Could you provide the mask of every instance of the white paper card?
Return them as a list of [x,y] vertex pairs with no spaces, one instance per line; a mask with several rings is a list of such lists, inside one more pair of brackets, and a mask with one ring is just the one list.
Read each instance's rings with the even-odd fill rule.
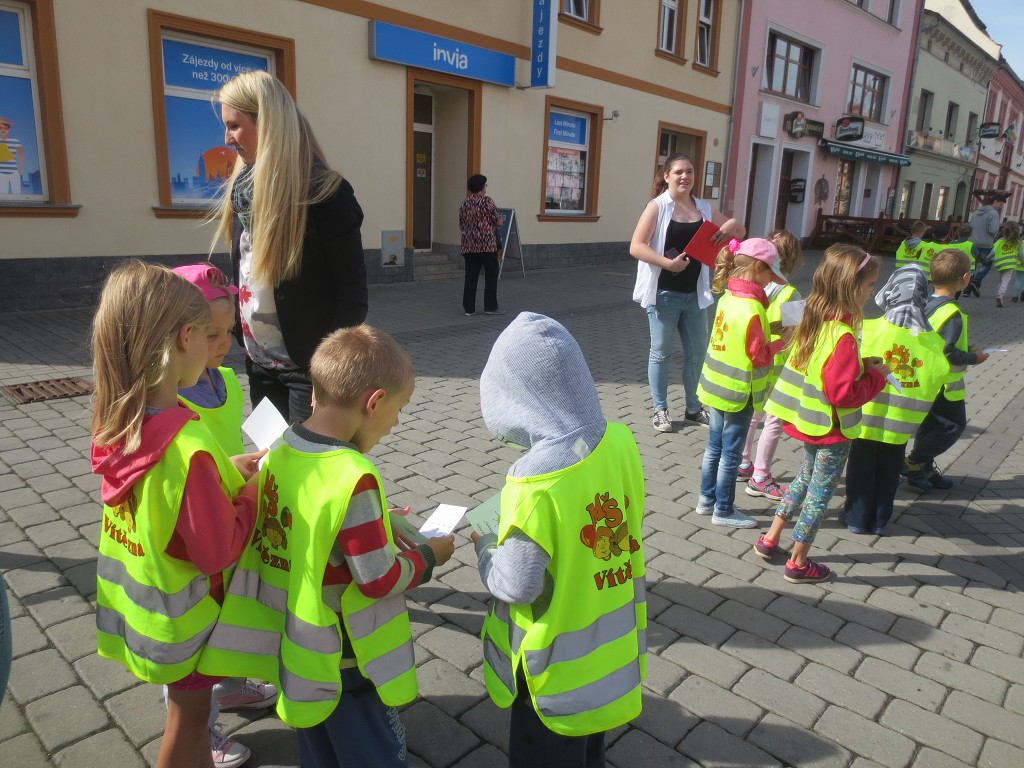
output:
[[501,494],[497,493],[493,496],[468,512],[467,519],[477,533],[484,535],[492,533],[497,535],[499,527],[500,503]]
[[1009,350],[1002,348],[986,348],[982,350],[986,354],[1000,353],[1004,353]]
[[419,531],[424,537],[429,538],[440,536],[446,536],[452,533],[462,519],[466,512],[466,507],[444,504],[440,504],[426,521]]
[[806,302],[803,300],[784,302],[781,306],[781,320],[783,327],[794,327],[798,325],[803,315]]
[[258,448],[262,450],[270,448],[274,441],[284,433],[288,426],[286,422],[269,398],[264,398],[254,409],[242,425],[242,429]]
[[903,389],[902,385],[898,378],[893,374],[891,373],[887,375],[886,379],[893,387],[898,393],[902,393]]

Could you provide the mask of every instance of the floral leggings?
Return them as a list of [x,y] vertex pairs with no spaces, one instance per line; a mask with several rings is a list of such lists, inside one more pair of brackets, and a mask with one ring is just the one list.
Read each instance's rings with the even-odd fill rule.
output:
[[798,475],[788,487],[775,514],[788,522],[799,511],[799,516],[793,532],[793,539],[798,542],[809,544],[813,543],[822,518],[842,474],[850,451],[851,442],[845,441],[837,444],[822,445],[805,444],[803,460]]

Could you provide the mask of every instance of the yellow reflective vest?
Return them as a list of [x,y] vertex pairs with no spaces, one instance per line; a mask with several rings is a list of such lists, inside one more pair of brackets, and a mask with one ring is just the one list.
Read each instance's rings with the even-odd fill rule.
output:
[[602,441],[589,456],[565,470],[528,478],[507,477],[502,493],[498,538],[501,543],[517,528],[550,554],[546,573],[554,583],[550,602],[543,615],[534,615],[534,605],[493,601],[483,626],[484,681],[491,698],[500,707],[509,708],[517,695],[517,674],[521,669],[540,720],[553,732],[572,737],[598,733],[623,725],[640,714],[642,706],[642,681],[646,674],[646,594],[644,556],[641,534],[644,500],[643,470],[636,444],[627,426],[610,422]]
[[[956,348],[963,352],[969,351],[968,315],[964,312],[954,300],[940,305],[928,318],[929,322],[934,330],[938,331],[956,314],[960,315],[962,326],[961,332],[955,344]],[[964,401],[966,392],[964,378],[967,365],[950,365],[948,378],[943,393],[946,399],[952,401]]]
[[970,262],[970,271],[973,272],[976,267],[976,258],[973,250],[974,246],[972,241],[967,240],[963,240],[965,241],[950,243],[945,246],[945,249],[953,249],[962,251],[968,255]]
[[243,486],[243,479],[200,420],[189,420],[168,445],[162,457],[132,488],[129,496],[114,508],[104,504],[97,570],[97,642],[99,655],[119,661],[140,680],[162,684],[178,681],[196,670],[201,650],[213,628],[221,607],[210,595],[210,579],[189,562],[169,556],[165,552],[175,529],[191,458],[199,450],[211,454],[217,465],[223,491],[232,499]]
[[862,407],[861,433],[858,438],[899,445],[907,443],[929,411],[936,397],[949,376],[949,364],[944,353],[944,342],[941,336],[933,330],[915,334],[882,318],[863,321],[861,352],[864,357],[880,356],[902,385],[901,393],[888,381],[882,392]]
[[930,260],[925,264],[925,250],[933,244],[923,240],[914,248],[908,248],[905,239],[898,247],[895,255],[896,267],[897,269],[910,264],[917,264],[928,272],[928,267]]
[[[801,295],[792,284],[785,284],[771,298],[767,313],[768,326],[775,322],[782,323],[782,305],[788,302],[801,300]],[[773,388],[790,353],[788,345],[778,352],[775,356],[771,367],[769,371],[766,386],[768,393]]]
[[993,255],[995,268],[999,271],[1004,271],[1016,269],[1021,265],[1020,250],[1020,244],[1009,242],[1003,239],[999,239],[993,245]]
[[[853,329],[847,324],[833,320],[824,323],[816,338],[813,352],[808,360],[806,373],[798,371],[792,366],[792,358],[788,360],[765,405],[764,410],[793,425],[803,434],[813,437],[824,436],[833,429],[833,407],[826,398],[823,387],[822,369],[833,353],[840,339],[847,334],[854,336]],[[835,408],[841,433],[850,440],[859,436],[861,416],[861,408]],[[861,360],[859,373],[863,374],[863,364]]]
[[243,421],[243,393],[233,370],[223,366],[217,369],[221,373],[225,385],[226,395],[225,403],[217,408],[206,408],[197,405],[179,394],[179,399],[193,411],[198,414],[228,456],[237,456],[245,452],[241,434],[241,428]]
[[766,309],[760,301],[726,293],[719,300],[708,348],[697,391],[698,397],[703,404],[727,412],[742,411],[752,400],[755,411],[762,411],[770,366],[754,368],[746,349],[747,328],[751,319],[757,317],[761,325],[766,341],[769,337]]
[[[417,694],[413,644],[404,595],[400,594],[377,600],[364,596],[355,581],[346,586],[338,605],[327,605],[322,581],[354,489],[361,476],[372,475],[383,488],[373,463],[354,449],[344,448],[312,454],[300,451],[282,441],[269,453],[260,474],[260,511],[256,527],[231,579],[219,620],[203,652],[199,667],[204,674],[237,677],[256,676],[276,683],[280,692],[276,707],[280,719],[295,727],[312,727],[330,716],[341,696],[342,635],[338,617],[339,608],[361,672],[372,681],[383,703],[393,707],[410,702]],[[394,547],[383,489],[379,492],[389,544]]]

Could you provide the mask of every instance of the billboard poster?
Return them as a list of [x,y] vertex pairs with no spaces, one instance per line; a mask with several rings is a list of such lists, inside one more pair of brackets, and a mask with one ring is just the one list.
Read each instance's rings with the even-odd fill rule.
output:
[[216,90],[237,74],[256,69],[269,71],[270,55],[209,45],[185,39],[163,38],[163,50],[165,94],[164,98],[171,197],[173,203],[191,203],[217,199],[224,181],[230,176],[236,161],[236,151],[224,145],[224,130],[219,111],[211,99]]

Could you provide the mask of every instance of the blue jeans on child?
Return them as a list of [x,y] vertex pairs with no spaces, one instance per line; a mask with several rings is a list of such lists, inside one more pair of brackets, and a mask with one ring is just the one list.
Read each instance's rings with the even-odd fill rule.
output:
[[648,369],[649,382],[655,410],[667,410],[667,395],[669,376],[669,361],[673,352],[674,338],[677,334],[682,342],[683,356],[682,379],[685,395],[685,408],[687,413],[699,412],[702,406],[696,392],[709,340],[708,323],[708,310],[698,306],[698,294],[658,290],[655,305],[647,307],[651,341]]
[[706,508],[714,505],[714,515],[718,517],[733,515],[737,473],[753,412],[753,404],[749,403],[739,412],[726,412],[713,407],[707,409],[710,423],[708,440],[703,457],[701,472],[700,505]]
[[914,464],[925,464],[930,467],[936,458],[955,444],[964,431],[967,422],[965,400],[952,401],[945,398],[944,392],[940,392],[921,425],[919,426],[914,439],[913,447],[906,461]]
[[300,765],[304,768],[333,768],[340,765],[349,768],[403,768],[409,765],[405,730],[396,708],[385,705],[380,699],[376,687],[355,668],[341,670],[342,692],[338,705],[326,720],[314,727],[296,729],[300,753]]
[[822,519],[840,478],[850,451],[851,443],[847,442],[828,445],[817,445],[805,443],[803,460],[798,474],[788,487],[775,513],[788,522],[799,511],[799,516],[793,532],[793,540],[812,545]]

